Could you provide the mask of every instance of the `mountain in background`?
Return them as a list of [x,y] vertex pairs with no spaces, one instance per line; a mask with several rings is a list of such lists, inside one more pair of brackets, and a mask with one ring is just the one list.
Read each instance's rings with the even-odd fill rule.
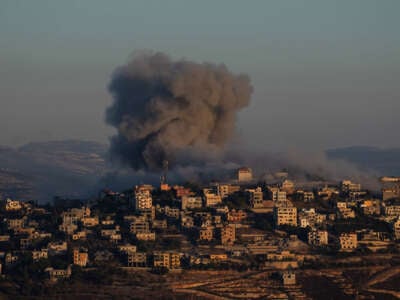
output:
[[80,197],[91,192],[91,188],[97,184],[98,182],[110,169],[106,162],[107,145],[94,142],[81,141],[75,140],[66,140],[64,141],[36,142],[27,144],[18,148],[4,147],[0,147],[0,195],[2,198],[9,197],[31,200],[37,200],[41,202],[50,200],[53,196],[57,195],[65,197]]
[[[36,200],[40,202],[47,202],[55,196],[74,198],[84,197],[95,194],[102,188],[123,189],[145,178],[146,182],[158,182],[159,174],[143,175],[139,178],[137,173],[119,168],[112,168],[107,162],[108,145],[94,142],[75,140],[40,142],[30,143],[17,148],[0,146],[0,198],[8,197],[26,200]],[[362,170],[370,172],[379,176],[388,175],[400,176],[400,149],[383,149],[371,147],[348,147],[328,150],[326,152],[328,159],[335,160],[348,161]]]
[[361,169],[361,170],[372,171],[379,176],[400,176],[400,148],[389,148],[385,149],[381,148],[364,146],[356,146],[352,147],[340,148],[327,150],[326,152],[328,159],[338,159],[347,161],[352,163]]

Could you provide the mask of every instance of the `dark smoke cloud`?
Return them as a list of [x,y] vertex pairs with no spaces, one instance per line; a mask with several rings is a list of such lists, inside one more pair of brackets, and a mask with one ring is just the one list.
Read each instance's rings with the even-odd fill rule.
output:
[[117,128],[118,134],[111,139],[111,155],[123,163],[129,164],[133,169],[156,170],[161,169],[166,159],[170,166],[176,166],[195,165],[207,161],[210,156],[214,158],[220,154],[234,133],[237,112],[249,104],[252,88],[248,76],[232,74],[225,66],[208,63],[197,63],[184,60],[174,61],[162,53],[142,53],[137,55],[127,64],[118,68],[114,73],[110,84],[109,89],[114,98],[112,106],[106,111],[106,119],[109,124]]

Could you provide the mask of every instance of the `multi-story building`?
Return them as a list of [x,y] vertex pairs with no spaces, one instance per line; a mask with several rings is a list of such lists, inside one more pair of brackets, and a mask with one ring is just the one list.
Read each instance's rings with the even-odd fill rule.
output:
[[154,241],[156,239],[156,235],[155,232],[149,231],[147,232],[139,232],[135,234],[135,235],[138,240],[149,241]]
[[240,223],[247,218],[247,214],[246,212],[242,210],[237,210],[233,209],[228,212],[227,217],[228,222],[233,223]]
[[398,219],[393,222],[393,228],[395,239],[398,240],[400,239],[400,216]]
[[287,179],[283,181],[281,185],[281,190],[287,193],[288,194],[293,194],[295,190],[295,186],[293,181]]
[[44,248],[44,249],[32,251],[32,259],[35,261],[37,261],[41,259],[47,259],[48,257],[48,249]]
[[23,228],[26,222],[26,217],[22,218],[10,219],[7,220],[7,225],[8,229],[13,230],[21,228]]
[[93,227],[98,225],[99,224],[99,220],[98,217],[84,217],[81,219],[83,226],[88,227]]
[[231,225],[229,225],[222,227],[220,230],[220,234],[221,244],[224,245],[233,245],[236,239],[236,234],[235,226]]
[[204,241],[211,241],[213,239],[214,235],[214,227],[212,226],[209,226],[205,227],[200,227],[199,232],[199,240]]
[[245,167],[241,167],[243,168],[238,169],[237,176],[238,174],[238,181],[241,182],[248,182],[253,180],[253,176],[251,168]]
[[327,245],[328,243],[328,232],[324,230],[313,230],[308,233],[308,243],[311,245],[318,246]]
[[275,202],[287,201],[287,193],[284,191],[282,191],[277,188],[270,188],[270,189],[272,196],[272,200]]
[[258,187],[254,189],[248,189],[245,191],[249,192],[250,196],[250,204],[251,208],[262,208],[263,206],[263,192],[261,187]]
[[146,253],[142,252],[134,252],[128,251],[127,253],[126,251],[127,265],[127,266],[132,267],[146,267],[147,265],[147,257]]
[[365,215],[380,215],[381,213],[381,204],[380,200],[377,199],[373,200],[374,199],[370,199],[368,200],[364,200],[360,205],[360,207]]
[[221,196],[222,199],[224,199],[230,195],[241,190],[239,185],[225,184],[215,183],[217,184],[213,185],[213,189],[217,195]]
[[352,251],[357,248],[358,244],[357,234],[355,233],[341,233],[339,237],[341,251]]
[[350,208],[346,202],[337,202],[337,216],[340,218],[344,219],[355,218],[355,212],[351,207]]
[[290,201],[286,200],[287,201],[282,201],[278,202],[280,206],[275,206],[274,209],[274,218],[276,226],[287,225],[293,226],[297,226],[297,208],[293,206],[293,205]]
[[118,249],[121,253],[136,252],[137,250],[137,246],[135,245],[128,244],[118,245]]
[[152,197],[151,193],[152,189],[152,186],[144,185],[140,185],[142,186],[136,186],[135,191],[135,195],[134,199],[135,205],[135,209],[141,211],[139,210],[144,210],[151,209],[152,207]]
[[303,209],[299,212],[298,216],[299,222],[299,226],[303,228],[308,227],[314,227],[317,225],[323,224],[326,220],[326,215],[317,213],[316,212],[314,208],[309,208],[311,209]]
[[150,230],[150,225],[146,218],[143,216],[135,216],[130,224],[130,232],[132,233],[147,232]]
[[384,212],[385,216],[390,217],[399,217],[400,215],[400,205],[385,205],[384,203]]
[[203,191],[205,199],[205,204],[207,207],[214,206],[221,203],[222,201],[222,199],[220,195],[215,194],[212,190],[213,189],[203,189]]
[[179,253],[173,252],[155,251],[153,254],[153,266],[156,267],[165,267],[169,269],[175,269],[180,268],[181,264],[181,254]]
[[6,201],[6,205],[5,207],[6,211],[16,211],[21,210],[23,206],[22,205],[20,201],[16,200],[7,199]]
[[357,183],[353,183],[352,181],[348,180],[343,180],[341,183],[341,191],[345,193],[353,192],[357,192],[361,191],[361,184]]
[[181,199],[181,208],[182,210],[191,209],[197,209],[202,208],[203,204],[202,198],[201,197],[191,196],[183,196]]
[[87,250],[86,250],[75,248],[73,250],[73,262],[74,264],[79,266],[84,267],[87,265],[88,261],[88,255]]

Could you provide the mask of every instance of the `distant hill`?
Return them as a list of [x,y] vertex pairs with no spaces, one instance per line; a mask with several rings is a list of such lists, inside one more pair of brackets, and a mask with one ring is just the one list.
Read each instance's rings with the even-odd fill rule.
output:
[[332,149],[326,151],[328,158],[333,159],[339,159],[343,160],[348,161],[356,165],[361,169],[366,170],[372,170],[376,173],[381,176],[386,175],[400,176],[400,148],[386,148],[388,149],[374,147],[362,146],[354,146],[356,147],[351,147]]
[[54,195],[78,197],[88,193],[88,189],[96,184],[99,180],[109,169],[106,163],[105,157],[107,152],[108,146],[100,143],[74,140],[67,140],[63,141],[38,142],[26,144],[18,148],[0,146],[0,195],[3,197],[15,197],[27,199],[42,200],[48,200]]

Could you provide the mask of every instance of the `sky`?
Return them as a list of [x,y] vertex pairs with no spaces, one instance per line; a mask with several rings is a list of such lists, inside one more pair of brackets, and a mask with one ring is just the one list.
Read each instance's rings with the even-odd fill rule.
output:
[[400,17],[400,0],[281,1],[189,0],[152,1],[64,0],[38,0],[32,1],[0,0],[0,145],[16,146],[27,142],[66,139],[81,139],[107,142],[115,130],[104,123],[105,110],[112,102],[107,86],[116,67],[127,62],[133,52],[145,49],[164,52],[176,59],[184,58],[198,62],[224,63],[234,73],[246,73],[250,76],[254,89],[251,105],[239,114],[237,124],[238,140],[252,148],[276,151],[299,148],[308,150],[360,145],[388,147],[400,147],[400,140],[397,132],[400,127]]

